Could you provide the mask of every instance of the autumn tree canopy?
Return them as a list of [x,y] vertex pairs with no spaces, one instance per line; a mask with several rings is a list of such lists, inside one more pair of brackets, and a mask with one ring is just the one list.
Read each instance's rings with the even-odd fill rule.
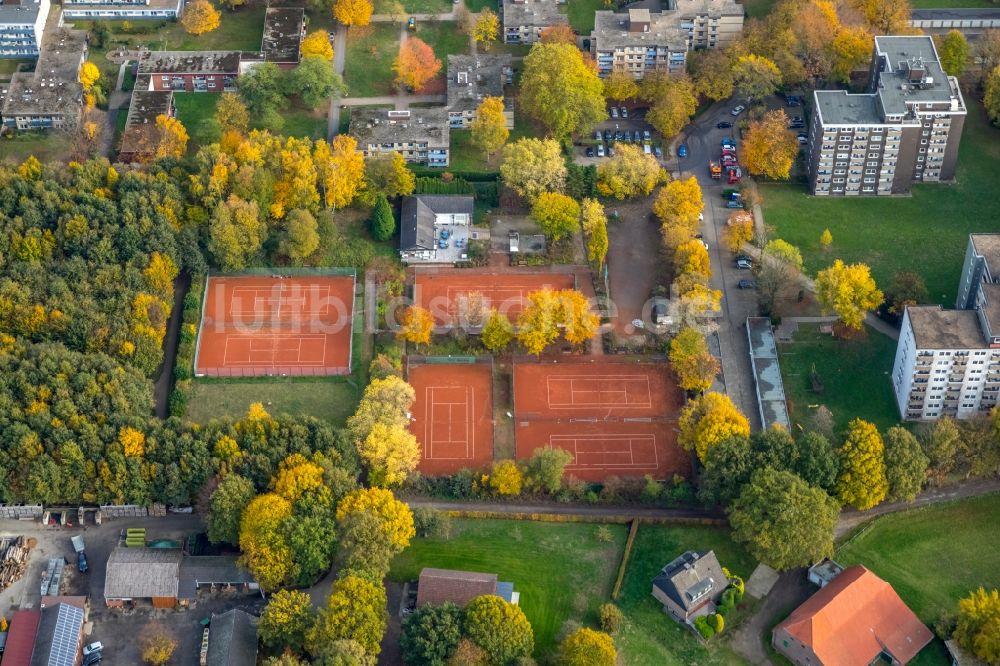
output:
[[420,90],[442,70],[441,60],[436,57],[432,48],[424,41],[415,37],[409,37],[401,46],[398,55],[393,64],[393,70],[396,74],[396,82],[412,90]]
[[590,132],[595,125],[607,117],[603,92],[603,84],[594,69],[585,62],[582,54],[575,44],[557,43],[536,43],[524,60],[524,68],[520,81],[521,87],[519,103],[526,113],[539,121],[557,138],[567,137],[573,134]]

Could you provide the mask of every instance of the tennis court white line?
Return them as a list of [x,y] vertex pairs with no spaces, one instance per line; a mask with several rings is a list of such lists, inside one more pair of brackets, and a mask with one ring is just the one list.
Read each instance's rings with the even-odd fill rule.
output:
[[[326,335],[258,335],[252,336],[226,335],[222,367],[258,366],[263,367],[279,367],[287,365],[289,367],[325,367],[326,351],[329,341]],[[298,350],[296,356],[297,361],[288,361],[276,362],[275,355],[280,351],[291,351],[289,350],[279,350],[275,345],[270,349],[254,349],[254,344],[268,340],[283,340],[297,341]],[[322,353],[317,361],[302,361],[302,345],[305,340],[322,340]],[[229,345],[232,340],[249,341],[246,357],[246,361],[230,360],[230,354]],[[254,360],[250,357],[256,351],[257,353],[271,351],[271,362]]]
[[[425,422],[424,457],[428,460],[469,460],[474,457],[475,447],[475,389],[469,387],[447,386],[427,386],[425,390],[424,413]],[[434,436],[434,408],[438,406],[447,406],[449,411],[448,421],[450,425],[453,421],[452,416],[454,408],[460,405],[464,407],[465,440],[449,440],[435,441]],[[466,397],[465,402],[437,402],[434,398],[435,389],[464,390]],[[434,444],[443,445],[465,444],[465,456],[435,456],[433,450]]]
[[[603,469],[658,469],[658,453],[656,447],[656,438],[654,434],[643,433],[634,435],[620,434],[607,435],[597,434],[563,435],[553,434],[549,436],[549,445],[565,449],[573,453],[575,459],[567,465],[568,469],[594,468]],[[588,464],[579,462],[580,447],[578,443],[587,441],[610,442],[629,442],[628,454],[630,459],[628,463],[608,463],[603,461],[599,464]],[[652,443],[653,461],[649,462],[636,463],[634,454],[635,450],[634,443]],[[614,453],[624,454],[626,451],[618,451]],[[588,455],[596,452],[586,451]],[[568,443],[573,443],[571,448]]]
[[[234,287],[229,290],[229,315],[273,317],[289,305],[296,315],[315,315],[324,314],[329,311],[330,287],[326,286],[302,287],[295,287],[287,285],[278,285],[277,295],[273,288],[259,287]],[[323,302],[319,308],[305,309],[305,305],[311,300]],[[242,307],[246,303],[250,303],[246,308]],[[241,306],[238,310],[237,303]]]
[[[648,375],[550,375],[546,377],[547,404],[549,410],[568,409],[599,408],[628,408],[632,409],[645,408],[652,408],[652,393]],[[577,393],[624,394],[626,398],[626,402],[576,402],[574,397],[572,403],[554,404],[552,399],[553,391],[553,383],[570,382],[570,397]],[[577,380],[585,381],[606,382],[616,381],[625,382],[626,386],[620,389],[605,389],[599,387],[595,389],[574,388]],[[628,384],[638,384],[645,389],[645,401],[628,402]]]

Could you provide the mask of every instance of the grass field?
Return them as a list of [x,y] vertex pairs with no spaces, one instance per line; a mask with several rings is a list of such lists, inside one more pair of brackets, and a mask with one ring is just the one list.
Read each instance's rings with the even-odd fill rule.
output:
[[284,124],[280,132],[284,136],[301,137],[317,139],[326,137],[328,120],[326,107],[316,110],[305,108],[298,105],[293,105],[288,109],[281,112],[284,119]]
[[238,419],[245,415],[250,404],[261,401],[272,414],[288,413],[292,415],[313,416],[341,426],[354,410],[360,397],[360,392],[343,378],[327,379],[276,378],[224,379],[197,379],[193,384],[187,405],[186,418],[194,422],[205,423],[214,418],[230,416]]
[[348,87],[348,95],[354,97],[363,97],[392,94],[394,74],[391,67],[398,52],[399,27],[394,24],[380,23],[358,29],[351,29],[348,35],[344,79]]
[[33,155],[42,162],[57,160],[62,161],[66,160],[70,147],[65,136],[59,132],[19,132],[15,135],[9,134],[0,137],[0,162],[18,164]]
[[[914,270],[923,275],[931,302],[951,304],[954,300],[969,232],[1000,232],[1000,199],[996,195],[996,174],[1000,167],[1000,130],[988,125],[982,106],[969,95],[966,99],[969,109],[962,137],[956,183],[915,185],[912,197],[819,198],[807,196],[805,186],[767,185],[761,187],[766,223],[775,227],[775,235],[801,248],[808,273],[814,274],[839,257],[847,262],[864,262],[870,265],[877,284],[887,286],[897,271]],[[833,243],[831,251],[823,252],[818,241],[825,227],[832,231]]]
[[663,613],[661,605],[651,596],[651,581],[663,566],[686,550],[714,550],[721,564],[746,580],[756,564],[743,548],[732,542],[725,528],[660,525],[644,525],[639,528],[626,574],[621,596],[618,602],[626,617],[623,629],[616,641],[624,662],[630,666],[686,666],[690,664],[739,665],[747,663],[729,648],[725,641],[725,633],[706,647]]
[[[931,624],[945,613],[955,613],[958,599],[981,586],[991,589],[1000,588],[1000,553],[990,535],[1000,533],[1000,493],[879,517],[870,528],[839,549],[835,557],[842,565],[863,564],[891,584],[908,606],[926,623]],[[948,664],[941,641],[936,641],[910,663],[920,666],[944,666]]]
[[[782,376],[791,418],[796,423],[807,424],[813,410],[808,406],[822,404],[833,412],[837,431],[843,429],[852,418],[859,417],[875,423],[881,430],[900,422],[890,378],[897,343],[888,337],[867,328],[867,337],[851,340],[834,339],[831,335],[822,335],[816,325],[800,325],[791,342],[779,343],[778,347]],[[823,387],[823,394],[812,391],[811,374],[814,366]]]
[[571,619],[594,625],[598,606],[608,600],[626,537],[626,528],[620,525],[608,525],[614,537],[612,543],[601,543],[596,536],[599,526],[591,524],[559,524],[523,521],[487,520],[455,520],[450,540],[416,539],[394,562],[388,578],[395,581],[415,580],[424,566],[495,573],[504,581],[511,581],[520,595],[520,605],[534,629],[537,657],[548,653],[555,647],[557,634],[564,622]]
[[[223,9],[219,29],[198,36],[189,34],[179,22],[169,22],[168,26],[154,34],[129,36],[137,43],[144,43],[154,50],[236,50],[259,51],[261,47],[265,12],[265,6],[242,7],[235,11]],[[118,38],[123,36],[117,33],[113,37]]]
[[[403,7],[407,13],[430,14],[448,13],[452,11],[453,7],[451,0],[401,0]],[[393,0],[375,0],[374,5],[374,12],[378,14],[392,13]]]
[[442,61],[442,77],[447,67],[447,55],[467,53],[469,46],[469,37],[458,29],[458,24],[454,22],[436,22],[424,21],[418,22],[416,36],[424,41],[432,47],[436,56]]
[[577,34],[582,35],[589,36],[593,30],[595,22],[595,12],[599,10],[605,10],[609,8],[607,4],[602,0],[568,0],[567,4],[562,6],[561,9],[567,16],[570,25]]
[[13,73],[17,72],[19,67],[23,64],[25,71],[31,71],[34,66],[34,61],[13,59],[0,59],[0,79],[8,80]]
[[750,18],[762,18],[768,14],[776,3],[778,0],[744,0],[743,5],[746,12]]
[[213,120],[219,95],[212,93],[183,92],[173,94],[176,108],[176,116],[187,130],[190,138],[189,147],[189,152],[194,153],[199,146],[207,145],[219,140],[219,127]]
[[497,0],[465,0],[465,6],[473,13],[479,13],[483,8],[488,8],[499,14],[499,9]]

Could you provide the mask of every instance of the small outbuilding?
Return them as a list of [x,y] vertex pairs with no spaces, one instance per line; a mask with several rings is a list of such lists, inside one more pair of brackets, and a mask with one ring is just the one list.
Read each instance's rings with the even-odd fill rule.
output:
[[256,664],[258,639],[257,628],[257,618],[239,609],[233,609],[221,614],[213,614],[210,622],[206,666],[239,666]]
[[176,605],[179,591],[179,572],[183,555],[180,549],[161,549],[116,547],[112,552],[107,563],[104,593],[106,605],[110,607],[121,607],[141,601],[149,601],[154,608],[171,608]]
[[497,574],[429,568],[424,568],[421,572],[418,583],[416,607],[428,604],[438,605],[447,602],[463,606],[476,597],[486,595],[496,595],[517,606],[519,599],[519,593],[514,591],[513,583],[499,581]]

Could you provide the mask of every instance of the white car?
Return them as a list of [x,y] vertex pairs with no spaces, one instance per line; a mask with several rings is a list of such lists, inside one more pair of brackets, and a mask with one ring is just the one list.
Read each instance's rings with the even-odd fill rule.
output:
[[745,110],[745,106],[741,105],[740,105],[731,110],[731,114],[733,117],[737,116]]
[[88,645],[83,648],[83,655],[88,656],[91,654],[99,652],[103,650],[103,646],[101,642],[97,641],[92,643]]
[[699,222],[703,222],[704,220],[704,215],[703,213],[699,213],[699,219],[698,217]]

